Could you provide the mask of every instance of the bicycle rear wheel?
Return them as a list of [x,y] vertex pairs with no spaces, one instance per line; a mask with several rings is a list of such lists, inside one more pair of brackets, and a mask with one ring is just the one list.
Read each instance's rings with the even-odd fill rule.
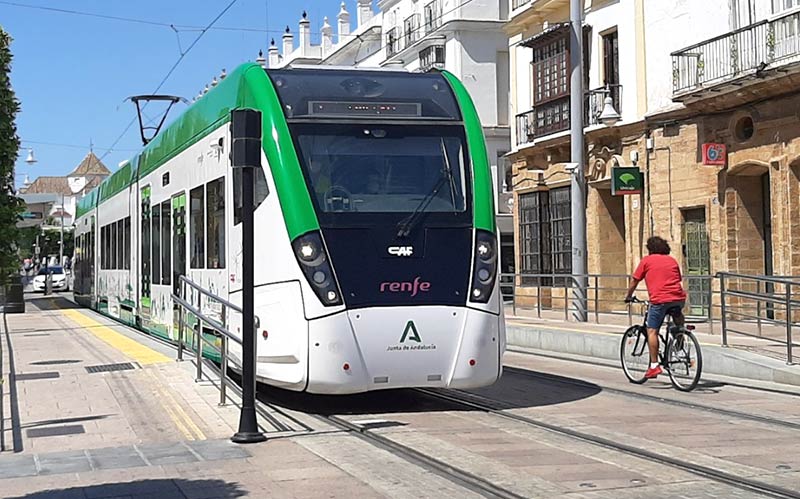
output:
[[646,382],[645,373],[649,366],[650,361],[647,341],[647,334],[645,328],[640,325],[634,325],[627,329],[623,335],[620,347],[620,358],[623,371],[630,382],[638,384]]
[[697,385],[700,379],[702,370],[702,355],[699,343],[694,334],[684,329],[678,336],[672,335],[667,348],[667,359],[669,376],[672,384],[676,389],[687,392],[693,390]]

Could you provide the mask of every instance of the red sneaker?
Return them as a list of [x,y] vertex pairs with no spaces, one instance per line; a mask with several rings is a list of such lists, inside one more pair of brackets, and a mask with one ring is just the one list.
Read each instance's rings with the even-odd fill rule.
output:
[[646,372],[644,377],[647,379],[653,379],[657,377],[658,375],[663,373],[662,367],[660,365],[654,368],[649,368]]

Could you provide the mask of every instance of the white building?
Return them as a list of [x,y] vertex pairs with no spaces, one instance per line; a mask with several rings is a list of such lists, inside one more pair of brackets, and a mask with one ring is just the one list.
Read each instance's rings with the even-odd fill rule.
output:
[[27,225],[40,225],[50,220],[52,225],[60,225],[63,216],[64,227],[71,226],[75,217],[77,201],[84,195],[99,185],[111,173],[93,152],[89,152],[77,167],[66,176],[40,176],[31,183],[27,182],[18,190],[23,199],[30,199],[26,217]]
[[377,2],[378,12],[373,11],[372,0],[358,0],[355,28],[351,30],[351,15],[342,3],[336,18],[336,34],[327,17],[323,19],[320,31],[321,45],[311,44],[311,23],[304,12],[298,24],[298,45],[294,43],[294,36],[288,28],[279,45],[273,40],[263,63],[273,68],[291,65],[316,64],[355,67],[396,67],[414,71],[445,69],[459,78],[470,91],[482,122],[496,187],[497,222],[501,235],[503,272],[513,271],[513,234],[510,175],[504,156],[510,151],[509,100],[509,63],[507,37],[501,28],[506,23],[508,0],[381,0]]

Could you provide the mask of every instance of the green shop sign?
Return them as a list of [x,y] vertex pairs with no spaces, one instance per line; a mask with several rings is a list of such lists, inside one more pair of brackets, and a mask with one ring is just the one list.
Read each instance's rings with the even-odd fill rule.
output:
[[612,195],[616,196],[623,195],[640,194],[643,190],[643,173],[636,167],[612,167],[611,177],[612,185]]

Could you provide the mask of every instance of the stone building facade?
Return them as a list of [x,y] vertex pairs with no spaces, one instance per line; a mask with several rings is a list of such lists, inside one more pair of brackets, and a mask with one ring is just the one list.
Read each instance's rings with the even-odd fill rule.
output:
[[[789,28],[800,21],[798,9],[782,10],[786,5],[748,0],[694,2],[592,1],[586,1],[588,88],[601,83],[609,60],[602,37],[610,29],[603,24],[613,9],[620,45],[647,47],[645,55],[636,50],[614,62],[621,65],[619,85],[626,90],[619,102],[622,121],[608,128],[590,122],[585,131],[586,146],[588,271],[605,277],[590,278],[589,309],[621,310],[627,277],[646,253],[645,240],[654,233],[667,239],[686,276],[708,276],[722,271],[752,275],[797,275],[800,270],[800,78],[800,35]],[[571,250],[568,189],[570,178],[563,165],[571,160],[568,131],[532,135],[519,119],[537,115],[537,102],[523,102],[530,87],[512,90],[512,109],[517,118],[515,149],[509,156],[513,165],[515,243],[519,270],[569,275]],[[512,72],[531,79],[525,47],[536,46],[537,38],[568,17],[567,2],[537,0],[519,3],[507,26],[512,46]],[[554,278],[518,279],[519,305],[564,306],[564,280]],[[644,176],[643,193],[634,195],[612,196],[610,173],[614,166],[637,166]],[[691,313],[707,315],[715,281],[700,277],[690,277],[687,281]],[[728,156],[721,166],[704,161],[704,145],[724,145]],[[702,14],[710,9],[730,15],[711,17]]]

